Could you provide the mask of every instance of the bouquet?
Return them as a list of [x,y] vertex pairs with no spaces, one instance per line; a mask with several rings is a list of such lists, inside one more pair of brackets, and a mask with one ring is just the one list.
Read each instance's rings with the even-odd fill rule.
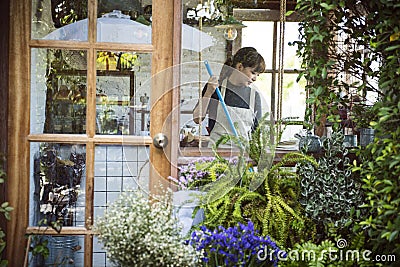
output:
[[103,245],[111,262],[119,266],[147,266],[171,267],[174,266],[197,266],[200,254],[191,246],[185,244],[185,240],[180,234],[180,230],[177,220],[173,215],[172,211],[173,207],[170,202],[170,195],[160,196],[153,196],[151,200],[148,195],[139,190],[135,190],[128,192],[123,192],[117,200],[109,206],[104,215],[96,219],[94,230],[95,234]]

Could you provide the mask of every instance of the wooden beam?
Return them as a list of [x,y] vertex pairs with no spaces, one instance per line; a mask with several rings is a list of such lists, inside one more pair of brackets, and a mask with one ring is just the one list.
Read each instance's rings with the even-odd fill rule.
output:
[[[280,8],[280,0],[261,0],[256,1],[252,0],[233,0],[232,3],[235,8],[243,8],[260,9],[264,9],[279,10]],[[297,1],[295,0],[287,0],[286,3],[287,7],[285,8],[288,10],[294,10]]]
[[70,144],[84,144],[88,142],[92,142],[96,144],[108,144],[113,145],[117,144],[132,145],[152,145],[152,139],[147,136],[119,135],[97,135],[90,137],[84,134],[79,135],[77,134],[32,134],[27,137],[27,140],[31,142],[46,142]]
[[[173,53],[174,21],[175,1],[154,0],[152,4],[153,8],[152,37],[152,42],[154,49],[152,57],[152,89],[150,103],[151,103],[150,122],[150,136],[153,137],[159,133],[163,133],[170,139],[172,138],[171,133],[171,125],[164,124],[167,119],[171,116],[172,105],[173,79]],[[171,162],[170,164],[171,149],[175,149],[169,145],[164,149],[156,148],[153,144],[150,147],[150,180],[149,187],[151,192],[156,193],[160,193],[160,185],[167,189],[169,182],[167,178],[171,173]]]
[[10,111],[8,115],[9,127],[8,141],[9,139],[8,154],[8,200],[11,206],[15,208],[10,217],[12,217],[7,226],[7,258],[10,262],[10,266],[23,266],[24,262],[25,245],[27,241],[25,237],[25,230],[28,225],[29,191],[29,173],[30,147],[26,137],[29,133],[29,93],[30,83],[29,79],[30,67],[30,56],[28,44],[30,34],[30,9],[31,1],[27,0],[10,2],[10,12],[11,16],[10,25],[9,89],[9,100],[8,107]]
[[179,145],[180,147],[179,140],[180,111],[180,98],[181,100],[180,91],[181,79],[180,75],[181,69],[181,57],[182,35],[182,9],[181,0],[174,0],[174,16],[175,18],[173,22],[174,26],[173,49],[173,59],[172,64],[177,70],[173,72],[178,74],[173,76],[172,102],[171,119],[171,124],[179,127],[171,127],[171,134],[170,142],[171,148],[170,162],[171,168],[170,175],[177,178],[178,172],[178,167],[177,169],[178,161],[178,149]]
[[[280,21],[280,12],[278,8],[278,10],[262,9],[233,9],[233,14],[235,18],[241,21]],[[298,13],[294,12],[289,16],[286,17],[286,21],[289,22],[293,22],[299,21],[300,17]]]
[[99,43],[91,44],[88,42],[81,42],[58,40],[41,40],[31,40],[31,46],[39,48],[43,47],[44,48],[62,48],[76,50],[82,50],[86,49],[93,48],[97,50],[102,50],[107,51],[112,50],[112,47],[118,47],[118,51],[125,51],[130,52],[128,51],[136,52],[140,51],[142,53],[149,53],[153,51],[153,46],[150,44],[129,44],[110,42]]
[[28,227],[26,230],[26,234],[31,235],[31,234],[38,235],[53,235],[57,236],[64,235],[83,235],[94,234],[93,231],[84,227],[73,227],[63,226],[60,232],[58,232],[53,229],[49,227]]

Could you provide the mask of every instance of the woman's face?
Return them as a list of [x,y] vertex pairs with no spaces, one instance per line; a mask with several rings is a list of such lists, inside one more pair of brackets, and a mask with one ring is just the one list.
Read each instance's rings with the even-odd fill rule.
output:
[[235,82],[236,80],[236,85],[248,86],[254,82],[255,80],[256,82],[257,76],[261,73],[256,72],[254,67],[242,67],[244,66],[240,63],[238,63],[236,67],[237,71],[238,70],[235,74],[236,77]]

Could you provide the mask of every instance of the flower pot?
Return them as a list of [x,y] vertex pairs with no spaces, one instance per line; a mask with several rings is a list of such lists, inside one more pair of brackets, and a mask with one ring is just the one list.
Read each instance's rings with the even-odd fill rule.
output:
[[360,145],[363,147],[367,146],[368,144],[373,142],[374,138],[374,129],[370,128],[362,128],[359,130],[360,134]]
[[179,220],[180,225],[182,228],[182,235],[186,235],[189,231],[192,226],[197,224],[203,221],[204,213],[201,209],[196,214],[194,219],[192,215],[194,210],[199,204],[199,197],[205,193],[205,192],[193,190],[182,190],[173,193],[173,204],[175,208],[176,215]]
[[357,145],[357,135],[345,135],[344,137],[344,141],[343,145],[346,147],[356,147]]
[[295,134],[295,137],[299,139],[299,150],[313,153],[317,153],[317,152],[321,151],[322,147],[322,142],[319,136],[315,135],[311,135],[313,134],[310,132],[308,132],[306,136],[302,136],[299,134]]

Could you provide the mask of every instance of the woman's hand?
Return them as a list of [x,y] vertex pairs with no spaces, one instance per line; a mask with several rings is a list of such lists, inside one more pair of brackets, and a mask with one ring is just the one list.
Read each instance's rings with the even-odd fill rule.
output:
[[211,97],[212,95],[215,91],[218,86],[218,77],[216,76],[211,76],[208,81],[207,84],[207,89],[205,93],[204,97]]
[[[200,117],[202,121],[205,117],[207,112],[209,102],[213,94],[218,86],[218,77],[216,76],[211,76],[208,81],[207,84],[207,88],[202,98],[200,98],[193,111],[193,121],[196,123],[200,123]],[[200,110],[200,106],[202,107]],[[201,103],[201,105],[198,104]]]

